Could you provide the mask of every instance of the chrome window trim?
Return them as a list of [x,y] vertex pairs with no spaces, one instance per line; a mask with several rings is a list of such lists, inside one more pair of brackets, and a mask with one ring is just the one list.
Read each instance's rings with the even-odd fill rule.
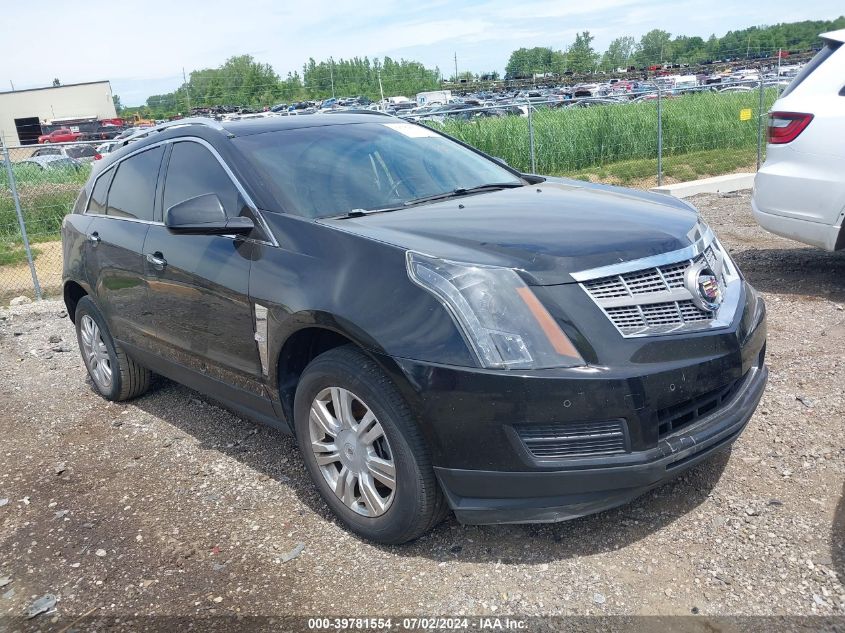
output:
[[97,182],[108,172],[117,168],[124,160],[148,150],[164,145],[168,141],[159,141],[140,148],[122,157],[103,169],[101,173],[97,175],[92,184],[91,191],[88,197],[83,215],[88,215],[94,217],[102,217],[132,221],[140,223],[157,224],[164,224],[151,220],[145,220],[134,218],[122,218],[119,216],[110,216],[106,214],[94,213],[89,213],[90,199]]
[[716,239],[712,229],[708,226],[701,232],[701,236],[691,245],[682,249],[652,256],[572,273],[571,275],[575,281],[582,282],[600,278],[634,272],[643,269],[661,266],[695,258],[706,250]]
[[[131,218],[122,218],[117,216],[95,213],[89,213],[90,199],[98,180],[111,170],[115,169],[124,161],[136,155],[159,146],[181,142],[195,142],[205,147],[211,153],[227,174],[229,178],[243,198],[245,202],[257,219],[263,232],[268,236],[269,240],[245,238],[245,241],[277,247],[280,246],[257,206],[216,149],[207,140],[194,136],[183,136],[169,139],[161,140],[139,148],[120,158],[104,169],[94,180],[87,198],[83,215],[94,217],[100,217],[163,226],[164,222]],[[237,239],[234,235],[223,235],[232,239]]]

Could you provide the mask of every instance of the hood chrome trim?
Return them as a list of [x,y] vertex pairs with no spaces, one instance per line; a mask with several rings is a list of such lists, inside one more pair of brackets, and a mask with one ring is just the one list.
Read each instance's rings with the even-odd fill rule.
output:
[[715,235],[709,226],[699,224],[695,225],[701,228],[699,238],[691,245],[682,249],[652,256],[605,266],[578,272],[570,273],[574,281],[580,282],[627,273],[692,259],[703,253],[715,240]]

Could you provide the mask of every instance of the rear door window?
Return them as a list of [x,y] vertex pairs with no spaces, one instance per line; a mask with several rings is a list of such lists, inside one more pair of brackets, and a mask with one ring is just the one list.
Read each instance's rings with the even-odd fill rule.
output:
[[88,204],[87,213],[92,214],[105,214],[106,210],[106,201],[109,188],[115,170],[112,169],[99,177],[95,184],[90,198]]
[[117,217],[150,221],[154,220],[154,207],[158,175],[164,150],[163,145],[142,152],[124,160],[118,165],[109,191],[106,215]]
[[212,153],[199,143],[188,141],[174,143],[168,165],[163,197],[163,209],[165,213],[171,207],[186,200],[202,195],[213,193],[218,196],[228,217],[236,217],[240,214],[244,204],[238,190],[226,171]]

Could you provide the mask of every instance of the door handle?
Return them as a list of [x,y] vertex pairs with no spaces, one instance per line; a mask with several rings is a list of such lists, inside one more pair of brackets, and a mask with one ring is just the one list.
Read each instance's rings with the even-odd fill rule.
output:
[[87,236],[88,241],[97,244],[102,240],[99,236],[97,231],[93,232]]
[[146,254],[145,259],[146,257],[147,262],[152,265],[155,269],[159,270],[163,270],[167,264],[166,260],[161,252],[157,251],[157,252],[150,254]]

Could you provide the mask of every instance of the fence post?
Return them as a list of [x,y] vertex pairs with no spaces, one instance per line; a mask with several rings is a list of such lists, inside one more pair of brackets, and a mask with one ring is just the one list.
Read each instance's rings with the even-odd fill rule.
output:
[[529,139],[530,149],[531,173],[536,174],[537,172],[535,150],[535,141],[533,124],[532,107],[530,100],[530,98],[526,97],[528,112],[528,119]]
[[661,85],[658,79],[657,84],[657,182],[658,186],[662,186],[663,180],[662,158],[663,146],[662,113]]
[[762,162],[763,133],[764,103],[764,96],[765,92],[762,68],[760,68],[759,97],[758,120],[757,143],[757,169],[759,172]]
[[9,181],[9,186],[14,202],[22,238],[31,274],[36,299],[40,300],[42,298],[40,285],[38,280],[30,246],[27,235],[25,223],[21,208],[19,195],[17,190],[16,183],[8,150],[4,142],[0,138],[0,145],[2,145],[3,156]]

